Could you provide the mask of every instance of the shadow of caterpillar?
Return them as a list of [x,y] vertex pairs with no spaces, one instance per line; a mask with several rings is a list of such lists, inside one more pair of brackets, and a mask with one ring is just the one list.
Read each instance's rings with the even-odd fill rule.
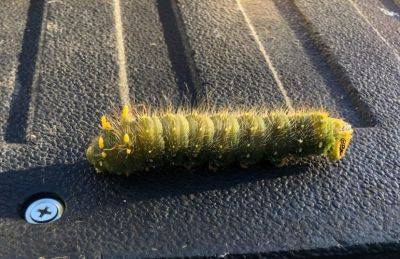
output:
[[100,117],[102,129],[100,135],[93,140],[87,150],[86,154],[88,159],[98,172],[109,172],[128,175],[132,173],[170,166],[179,166],[187,168],[194,168],[207,164],[212,171],[222,168],[239,161],[241,166],[246,167],[264,161],[278,164],[289,158],[300,158],[312,156],[325,156],[332,160],[338,160],[343,158],[352,136],[353,131],[351,125],[340,119],[329,117],[328,113],[323,111],[303,110],[295,112],[279,111],[261,112],[252,110],[228,111],[178,111],[158,110],[153,112],[139,111],[135,108],[124,106],[120,115]]

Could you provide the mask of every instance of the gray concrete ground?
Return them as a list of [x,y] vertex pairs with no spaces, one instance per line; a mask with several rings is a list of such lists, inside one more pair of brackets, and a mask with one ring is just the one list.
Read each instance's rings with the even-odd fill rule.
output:
[[[206,256],[236,254],[275,256],[306,255],[394,255],[400,251],[400,127],[400,8],[397,0],[198,0],[86,0],[3,0],[0,6],[0,197],[0,257],[44,257],[60,256],[115,257]],[[333,114],[344,118],[355,126],[355,136],[347,157],[339,163],[328,164],[322,161],[311,161],[300,166],[255,168],[244,171],[233,168],[218,174],[203,172],[151,174],[145,179],[98,176],[85,161],[84,149],[97,130],[99,117],[129,99],[162,106],[167,98],[174,106],[210,102],[220,105],[264,104],[270,107],[325,107]],[[28,225],[21,217],[21,206],[34,193],[50,193],[58,195],[66,204],[65,214],[59,221],[41,225]]]

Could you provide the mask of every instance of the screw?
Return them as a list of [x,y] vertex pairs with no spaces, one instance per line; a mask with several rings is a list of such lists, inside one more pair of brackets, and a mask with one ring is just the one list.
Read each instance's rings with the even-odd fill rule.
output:
[[60,201],[52,198],[44,198],[37,200],[30,204],[27,208],[25,212],[25,218],[28,223],[35,224],[51,222],[59,219],[63,213],[64,209]]

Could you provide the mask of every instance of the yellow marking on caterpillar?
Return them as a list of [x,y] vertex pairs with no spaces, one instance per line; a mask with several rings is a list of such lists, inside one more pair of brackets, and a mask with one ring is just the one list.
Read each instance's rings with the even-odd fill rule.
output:
[[98,147],[101,149],[105,148],[104,147],[104,140],[102,136],[101,135],[98,139]]
[[121,116],[121,122],[126,123],[131,121],[132,119],[132,118],[129,106],[128,105],[124,105],[122,109]]
[[129,135],[125,133],[123,137],[123,140],[124,144],[129,144],[130,140],[130,139]]
[[110,130],[112,128],[110,123],[108,121],[105,115],[101,116],[101,123],[102,129],[106,130]]

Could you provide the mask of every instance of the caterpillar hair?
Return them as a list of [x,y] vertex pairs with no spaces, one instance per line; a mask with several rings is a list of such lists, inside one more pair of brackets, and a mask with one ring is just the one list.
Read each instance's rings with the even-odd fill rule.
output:
[[214,111],[181,109],[175,112],[170,109],[158,109],[153,111],[145,108],[139,109],[137,105],[132,107],[124,105],[121,113],[111,116],[102,116],[100,120],[101,124],[101,132],[90,144],[86,153],[88,159],[98,172],[105,172],[128,175],[134,173],[172,166],[176,167],[195,168],[206,165],[213,170],[221,169],[238,161],[244,168],[264,161],[278,164],[289,158],[301,158],[313,156],[323,156],[333,161],[342,159],[349,145],[353,132],[351,125],[341,119],[330,117],[328,113],[320,110],[274,111],[239,110],[235,111],[222,110]]

